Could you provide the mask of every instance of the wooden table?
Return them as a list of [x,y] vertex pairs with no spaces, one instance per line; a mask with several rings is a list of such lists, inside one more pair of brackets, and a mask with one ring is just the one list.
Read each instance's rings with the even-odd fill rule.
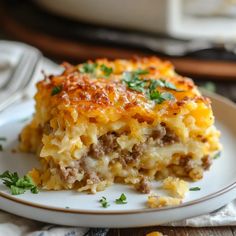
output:
[[236,236],[236,227],[232,227],[228,226],[229,227],[211,227],[205,228],[207,227],[201,228],[180,227],[174,227],[176,228],[170,227],[152,227],[140,228],[120,229],[111,229],[108,234],[107,236],[144,236],[148,233],[155,231],[159,231],[165,235],[172,236]]

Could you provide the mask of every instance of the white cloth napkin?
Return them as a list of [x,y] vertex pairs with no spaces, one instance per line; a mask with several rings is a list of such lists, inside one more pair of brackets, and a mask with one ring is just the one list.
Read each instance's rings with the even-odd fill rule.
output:
[[165,225],[169,226],[183,226],[198,227],[223,226],[227,226],[231,225],[236,226],[236,200],[233,200],[232,202],[223,207],[208,214],[180,221],[172,222],[168,224]]
[[[65,227],[46,224],[12,215],[2,211],[0,211],[0,236],[10,235],[13,236],[24,236],[22,235],[30,236],[71,236],[92,235],[96,235],[94,232],[86,234],[89,230],[88,228],[72,227]],[[169,226],[189,226],[194,227],[213,226],[236,225],[236,200],[235,200],[224,207],[223,207],[209,214],[180,221],[167,224]],[[58,65],[48,59],[44,58],[39,66],[38,71],[34,76],[35,82],[43,77],[42,72],[40,76],[39,72],[43,70],[47,74],[55,73],[59,73],[61,69]],[[32,87],[28,92],[31,97],[35,92],[35,88]],[[106,235],[107,230],[102,230],[98,235]]]
[[89,229],[88,228],[70,227],[57,226],[53,225],[48,225],[44,223],[39,222],[30,220],[23,218],[4,212],[0,211],[0,236],[7,236],[5,235],[14,236],[82,236],[87,233]]

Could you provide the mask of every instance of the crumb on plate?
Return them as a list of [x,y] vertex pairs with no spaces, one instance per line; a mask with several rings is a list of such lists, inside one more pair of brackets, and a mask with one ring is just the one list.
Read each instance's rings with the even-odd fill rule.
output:
[[162,187],[163,189],[168,190],[168,191],[171,195],[171,196],[183,199],[185,196],[185,195],[189,190],[189,186],[188,182],[185,181],[179,178],[169,176],[165,179],[164,179]]
[[182,203],[182,199],[178,198],[171,197],[165,196],[158,196],[152,195],[154,196],[149,196],[147,202],[148,207],[153,208],[157,208],[169,206],[174,206],[178,205]]

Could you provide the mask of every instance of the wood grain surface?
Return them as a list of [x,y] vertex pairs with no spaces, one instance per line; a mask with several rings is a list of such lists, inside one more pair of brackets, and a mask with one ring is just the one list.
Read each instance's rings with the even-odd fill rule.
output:
[[111,229],[108,234],[107,236],[144,236],[149,233],[156,231],[160,232],[164,235],[171,236],[236,236],[236,227],[208,227],[200,228],[180,227],[148,227],[146,228],[140,228],[120,229]]

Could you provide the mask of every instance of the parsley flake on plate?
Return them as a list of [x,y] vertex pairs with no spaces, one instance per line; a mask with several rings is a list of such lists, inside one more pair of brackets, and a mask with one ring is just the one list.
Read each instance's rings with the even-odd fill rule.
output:
[[62,90],[62,85],[58,85],[60,86],[56,86],[52,88],[51,95],[53,96],[61,92]]
[[3,151],[3,147],[1,143],[0,146],[0,151]]
[[18,120],[18,122],[23,123],[29,120],[30,118],[31,117],[28,117]]
[[122,193],[119,198],[115,200],[115,203],[118,204],[127,204],[127,200],[126,202],[127,198],[124,193]]
[[106,198],[106,197],[103,196],[99,201],[100,202],[102,207],[105,208],[109,207],[110,205]]
[[5,137],[0,137],[0,141],[6,141],[8,139]]
[[190,191],[198,191],[202,189],[199,187],[193,187],[188,190]]
[[16,195],[23,194],[25,191],[30,190],[33,194],[37,194],[39,192],[37,187],[34,183],[30,176],[26,175],[24,177],[20,178],[16,172],[12,173],[9,171],[5,171],[4,173],[0,175],[0,179],[2,179],[4,185],[10,188],[11,192],[12,195]]
[[217,159],[221,156],[221,152],[216,153],[213,157],[213,159]]

